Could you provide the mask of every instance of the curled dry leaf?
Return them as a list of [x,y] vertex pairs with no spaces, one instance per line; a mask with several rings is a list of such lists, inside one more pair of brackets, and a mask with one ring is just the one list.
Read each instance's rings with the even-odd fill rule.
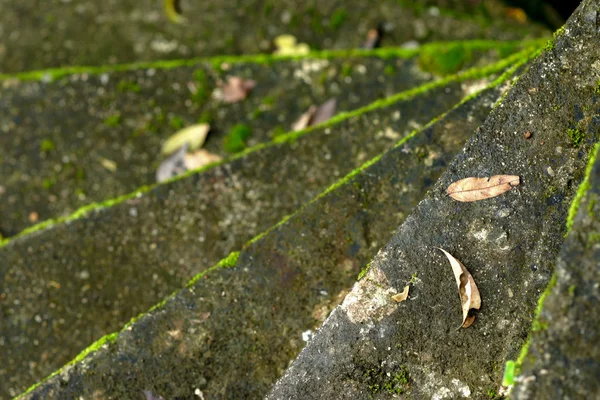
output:
[[471,177],[460,180],[451,184],[447,189],[447,194],[456,200],[463,202],[471,202],[485,199],[497,196],[509,190],[513,187],[519,185],[520,181],[519,176],[513,175],[496,175],[489,178],[479,178]]
[[210,130],[210,125],[203,123],[189,126],[177,132],[166,140],[162,148],[162,153],[165,155],[170,154],[179,149],[185,144],[187,144],[189,150],[195,150],[199,148],[203,145]]
[[187,170],[185,160],[186,152],[187,154],[188,145],[189,144],[185,143],[173,154],[164,160],[160,165],[157,170],[156,175],[157,182],[162,182],[174,177],[183,173]]
[[200,149],[195,152],[187,154],[185,154],[184,159],[185,167],[189,170],[193,170],[215,162],[221,161],[223,158],[204,149]]
[[463,319],[461,326],[464,328],[470,327],[476,317],[468,315],[470,309],[479,309],[481,305],[481,301],[480,294],[472,276],[462,263],[446,251],[440,248],[436,248],[444,253],[450,262],[458,288],[462,307]]
[[318,107],[312,105],[296,122],[292,124],[292,131],[298,131],[317,124],[324,122],[330,119],[335,113],[337,105],[337,100],[333,98],[326,101],[325,103]]
[[409,285],[406,285],[401,293],[399,293],[393,296],[392,297],[393,300],[399,303],[400,302],[404,301],[408,298],[409,290]]
[[227,82],[223,83],[221,80],[218,84],[221,91],[221,97],[224,102],[229,103],[235,103],[245,99],[253,88],[256,86],[256,81],[244,79],[236,76],[231,76],[227,78]]
[[116,172],[117,168],[117,163],[111,160],[101,157],[100,158],[100,164],[106,169],[111,172]]

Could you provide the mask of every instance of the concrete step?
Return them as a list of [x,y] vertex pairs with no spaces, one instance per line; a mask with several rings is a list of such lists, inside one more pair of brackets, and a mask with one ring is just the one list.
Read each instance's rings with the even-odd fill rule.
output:
[[[463,68],[488,64],[515,52],[523,44],[476,41],[427,45],[416,51],[393,49],[358,52],[326,52],[298,60],[267,56],[216,58],[200,61],[178,61],[92,69],[80,68],[17,75],[18,80],[5,77],[0,94],[0,145],[4,150],[0,158],[0,236],[9,237],[39,222],[67,215],[87,204],[99,202],[125,194],[156,181],[155,173],[162,159],[161,144],[182,127],[206,120],[213,127],[204,149],[223,157],[230,156],[223,140],[241,125],[251,132],[246,144],[251,146],[270,141],[275,136],[290,131],[294,121],[312,105],[319,105],[331,98],[337,99],[337,112],[346,112],[437,78],[440,72],[454,73]],[[258,84],[246,101],[227,105],[211,97],[217,82],[232,75],[255,80]]]
[[[364,44],[369,30],[379,27],[384,32],[382,46],[398,46],[410,41],[421,43],[438,40],[480,39],[509,40],[520,40],[548,35],[547,30],[530,22],[524,24],[509,18],[504,5],[499,12],[491,14],[489,8],[479,4],[447,10],[437,7],[423,7],[412,1],[383,0],[376,3],[368,1],[354,1],[351,7],[335,0],[305,1],[240,0],[229,2],[210,0],[181,2],[186,22],[181,24],[170,23],[162,9],[162,2],[151,0],[83,0],[67,3],[61,0],[38,1],[34,0],[0,0],[0,34],[0,72],[9,73],[70,65],[98,65],[231,54],[252,54],[270,52],[274,49],[273,40],[281,34],[291,34],[314,50],[326,49],[357,48]],[[430,5],[449,3],[441,1]]]
[[[340,306],[335,309],[267,397],[271,399],[348,399],[391,398],[400,394],[409,398],[493,397],[500,393],[505,361],[516,357],[527,338],[538,301],[553,273],[554,263],[563,243],[569,207],[584,176],[586,164],[600,132],[600,105],[594,92],[598,86],[600,49],[598,22],[599,0],[586,0],[545,51],[519,80],[466,146],[385,247],[380,250],[363,279],[356,284]],[[520,175],[521,185],[500,196],[478,202],[460,203],[446,195],[446,187],[462,178],[491,176],[497,174]],[[436,247],[444,248],[463,263],[473,276],[481,294],[482,305],[472,326],[461,329],[461,305],[449,262]],[[410,290],[407,301],[398,303],[390,297],[408,285]]]
[[[39,379],[66,362],[98,337],[117,329],[130,319],[187,282],[190,276],[197,274],[301,206],[338,179],[391,146],[414,129],[446,110],[484,82],[480,78],[499,72],[531,53],[527,52],[484,69],[474,69],[377,102],[356,112],[344,115],[328,125],[307,132],[290,134],[272,145],[263,147],[227,163],[107,204],[102,208],[86,209],[67,220],[9,241],[0,249],[5,321],[2,325],[3,349],[12,380],[8,388],[32,378]],[[41,318],[41,323],[34,325],[23,323]],[[43,346],[47,353],[40,352],[39,343],[52,343]]]
[[[312,332],[343,297],[361,269],[425,193],[471,134],[483,121],[503,91],[510,86],[503,75],[490,89],[470,97],[446,114],[400,140],[392,150],[367,162],[337,182],[308,204],[267,231],[250,240],[239,252],[235,252],[212,268],[198,275],[183,289],[129,323],[121,332],[106,336],[87,349],[70,364],[30,390],[24,398],[86,397],[94,393],[107,398],[133,398],[146,391],[164,398],[174,398],[198,396],[208,399],[233,398],[257,398],[263,395],[301,349]],[[376,137],[398,111],[391,105],[375,115],[355,120],[349,126],[355,136],[365,129],[370,137]]]
[[[567,398],[600,398],[600,353],[598,347],[600,340],[600,315],[597,308],[600,303],[599,285],[600,273],[598,268],[600,228],[598,216],[600,201],[600,163],[598,159],[598,143],[589,159],[586,179],[581,185],[569,211],[568,228],[569,234],[562,248],[551,279],[539,301],[529,339],[523,347],[515,364],[516,370],[512,371],[512,363],[508,363],[507,383],[511,383],[511,375],[515,376],[511,399]],[[600,102],[600,92],[595,100]]]

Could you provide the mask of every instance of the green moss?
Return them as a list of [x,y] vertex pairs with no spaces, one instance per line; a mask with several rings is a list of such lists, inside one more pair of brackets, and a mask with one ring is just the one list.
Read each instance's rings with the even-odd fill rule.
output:
[[184,123],[182,119],[178,116],[172,116],[169,121],[169,125],[174,129],[181,129],[184,125]]
[[[128,71],[151,68],[156,69],[170,69],[189,66],[195,66],[202,63],[215,66],[217,71],[222,63],[235,64],[243,63],[268,64],[279,61],[311,58],[316,59],[330,59],[348,57],[362,57],[401,58],[406,59],[416,56],[422,51],[433,51],[445,48],[448,43],[429,43],[418,49],[389,48],[367,49],[332,50],[313,52],[308,55],[273,55],[267,54],[232,56],[222,56],[181,60],[170,60],[124,64],[109,65],[94,67],[66,67],[24,72],[13,74],[0,74],[0,80],[16,79],[23,80],[33,80],[38,81],[48,77],[54,80],[70,75],[86,73],[90,75],[123,71]],[[524,49],[532,46],[537,47],[542,45],[540,39],[526,41],[504,42],[480,40],[452,42],[456,44],[462,44],[467,47],[480,50],[493,49],[503,46],[514,46],[515,49],[519,48]]]
[[225,137],[223,141],[223,146],[225,150],[229,153],[236,153],[240,152],[245,149],[246,145],[245,143],[247,139],[251,134],[251,130],[247,125],[243,124],[237,124],[231,129]]
[[335,30],[339,29],[343,24],[347,18],[348,14],[345,9],[341,8],[337,8],[333,13],[330,20],[330,27]]
[[394,75],[396,70],[395,67],[389,64],[384,68],[384,74],[388,76]]
[[573,297],[575,293],[576,287],[576,285],[571,285],[569,286],[567,291],[568,291],[569,296]]
[[203,69],[196,69],[193,74],[194,79],[195,83],[196,92],[192,94],[192,100],[197,104],[203,104],[210,96],[210,91],[208,87],[208,79],[206,73]]
[[122,80],[118,82],[117,86],[117,90],[122,93],[127,92],[140,93],[141,89],[140,85],[135,82],[134,82],[127,80]]
[[446,48],[422,51],[419,57],[419,64],[422,69],[426,71],[441,75],[446,75],[454,73],[463,68],[466,64],[472,60],[473,56],[473,50],[460,44],[449,44]]
[[118,112],[104,119],[104,124],[109,127],[114,127],[119,125],[121,121],[121,116]]
[[364,269],[361,270],[357,278],[357,280],[361,280],[367,273],[369,270],[371,266],[372,261],[368,263],[367,264]]
[[278,124],[270,133],[270,137],[273,138],[284,135],[287,132],[283,126],[279,125]]
[[342,66],[341,70],[341,74],[343,77],[347,77],[351,75],[353,70],[353,68],[352,64],[348,63],[344,63]]
[[600,94],[600,79],[597,83],[596,87],[595,87],[594,91],[596,94]]
[[43,139],[40,145],[40,153],[42,154],[46,154],[54,150],[55,149],[55,145],[53,141],[49,139]]
[[372,395],[381,392],[385,392],[389,394],[402,394],[409,388],[409,375],[407,370],[404,366],[400,366],[397,370],[389,374],[381,368],[370,368],[364,372],[363,377]]
[[510,386],[514,384],[515,366],[515,362],[512,360],[508,360],[505,365],[505,368],[502,383],[503,386]]
[[589,189],[590,187],[589,177],[590,177],[594,164],[597,158],[598,154],[600,150],[600,141],[592,149],[588,158],[588,162],[586,168],[585,175],[584,179],[580,185],[576,194],[570,206],[566,222],[567,232],[570,232],[581,201]]
[[575,147],[579,147],[585,138],[585,133],[575,128],[569,128],[567,133],[574,148]]
[[489,388],[487,392],[488,398],[492,400],[496,400],[501,398],[498,394],[496,390],[493,388]]

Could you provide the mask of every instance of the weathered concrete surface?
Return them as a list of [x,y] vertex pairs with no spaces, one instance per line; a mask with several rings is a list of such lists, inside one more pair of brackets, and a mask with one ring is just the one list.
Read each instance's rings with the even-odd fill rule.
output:
[[246,54],[270,52],[273,48],[273,39],[282,34],[291,34],[314,49],[359,48],[364,42],[369,30],[383,23],[386,31],[382,45],[397,46],[412,39],[421,42],[437,40],[474,39],[519,40],[548,34],[544,28],[530,24],[524,25],[507,18],[505,13],[491,17],[484,7],[473,7],[462,10],[470,12],[461,16],[444,10],[420,8],[407,1],[401,6],[397,0],[380,1],[375,4],[369,1],[356,1],[345,7],[335,0],[310,1],[300,2],[295,1],[249,0],[228,1],[214,0],[180,2],[188,22],[180,25],[169,23],[162,9],[162,0],[80,0],[76,2],[24,0],[18,1],[0,0],[0,72],[12,72],[68,65],[96,65],[228,54]]
[[415,128],[448,109],[476,87],[481,87],[481,80],[462,84],[456,82],[413,96],[387,107],[374,110],[302,136],[296,140],[261,149],[231,162],[156,188],[140,197],[92,213],[88,216],[13,240],[0,249],[0,269],[3,323],[0,327],[0,348],[6,361],[2,367],[10,378],[1,383],[17,392],[62,365],[97,338],[120,327],[127,321],[183,285],[190,277],[211,265],[311,199],[333,182],[391,146]]
[[[225,157],[229,155],[224,148],[224,137],[238,124],[246,125],[251,133],[245,144],[250,146],[269,141],[276,135],[290,131],[292,123],[313,104],[321,104],[329,98],[337,98],[337,112],[349,111],[435,78],[430,71],[456,71],[469,66],[486,65],[518,49],[517,43],[479,42],[460,42],[441,47],[433,45],[424,46],[410,61],[408,51],[390,49],[371,53],[373,57],[362,56],[309,58],[298,61],[270,60],[204,63],[170,69],[152,68],[110,73],[78,73],[50,83],[5,81],[0,92],[0,146],[5,150],[0,157],[0,236],[9,237],[38,221],[67,215],[83,205],[116,197],[155,181],[155,171],[162,159],[161,144],[177,130],[201,120],[210,122],[212,129],[205,145],[207,150]],[[244,102],[228,105],[210,97],[218,81],[228,76],[240,76],[258,81],[258,85]],[[114,171],[104,166],[107,159],[116,164]]]
[[258,398],[264,394],[302,347],[303,335],[320,325],[334,305],[340,302],[359,272],[380,246],[388,240],[397,224],[401,222],[445,168],[477,126],[482,123],[503,90],[510,85],[504,85],[470,100],[389,152],[377,161],[306,207],[275,229],[243,249],[236,267],[209,272],[197,282],[130,326],[112,343],[38,387],[28,398],[63,398],[98,395],[104,398],[134,398],[145,389],[165,398],[191,398],[198,388],[205,399],[227,399]]
[[[369,271],[334,311],[270,393],[268,399],[351,399],[390,398],[401,393],[407,398],[483,398],[498,392],[505,360],[515,357],[527,336],[538,299],[549,280],[563,239],[567,209],[583,174],[590,149],[597,140],[600,127],[600,106],[593,96],[600,75],[599,2],[595,0],[583,3],[547,52],[540,56],[494,111],[391,240],[376,256]],[[471,203],[460,203],[447,196],[445,190],[451,182],[471,176],[490,176],[497,174],[515,174],[521,177],[521,186],[495,198]],[[482,305],[471,328],[460,329],[461,309],[453,274],[448,261],[436,247],[443,248],[459,259],[472,274],[481,294]],[[409,300],[397,304],[390,296],[412,281]],[[529,140],[523,136],[528,130],[533,134]]]
[[[313,104],[320,104],[332,97],[337,98],[338,112],[351,110],[433,79],[433,75],[418,69],[417,60],[353,57],[336,59],[307,59],[299,61],[277,61],[270,64],[250,63],[233,63],[225,70],[213,67],[208,63],[171,69],[144,69],[103,74],[77,74],[52,82],[0,82],[4,86],[0,93],[0,146],[3,150],[0,165],[0,234],[8,238],[31,225],[30,214],[34,213],[39,221],[69,214],[83,205],[112,198],[136,190],[140,185],[155,183],[155,171],[161,160],[161,144],[176,131],[201,119],[210,121],[212,130],[205,145],[207,150],[225,157],[223,138],[235,124],[244,124],[250,128],[249,146],[270,140],[274,134],[290,131],[292,123]],[[228,76],[239,76],[257,81],[257,86],[245,101],[228,105],[210,98],[218,80],[223,80]],[[116,163],[115,172],[103,166],[103,158]]]
[[[600,272],[599,268],[600,208],[600,161],[596,161],[590,176],[590,186],[580,205],[573,227],[562,249],[554,271],[556,278],[555,285],[543,303],[543,307],[537,323],[533,326],[532,337],[527,356],[521,366],[521,373],[516,386],[512,391],[511,399],[600,399],[600,315],[598,311],[600,306]],[[598,95],[596,101],[600,100]]]

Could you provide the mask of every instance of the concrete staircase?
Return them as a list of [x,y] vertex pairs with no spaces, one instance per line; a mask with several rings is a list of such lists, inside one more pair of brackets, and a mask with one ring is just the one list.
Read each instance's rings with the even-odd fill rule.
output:
[[[109,2],[72,5],[43,4],[70,24],[59,32],[69,38],[92,9],[99,26],[80,31],[92,38],[105,28],[121,39],[111,47],[45,52],[66,46],[67,42],[48,40],[38,68],[66,64],[96,64],[111,54],[115,62],[148,61],[140,64],[21,71],[31,45],[23,33],[11,45],[21,46],[3,59],[0,89],[0,141],[4,150],[0,164],[0,228],[5,238],[0,245],[0,398],[201,399],[274,398],[450,398],[465,395],[499,398],[513,386],[518,397],[560,392],[561,387],[530,378],[551,367],[539,364],[534,354],[557,351],[566,331],[550,329],[566,308],[548,295],[548,304],[558,303],[547,315],[534,310],[550,278],[566,232],[565,220],[572,221],[581,198],[596,192],[578,187],[596,187],[591,174],[600,122],[597,23],[591,16],[598,1],[588,1],[546,47],[542,28],[499,17],[485,25],[482,7],[456,5],[452,12],[432,3],[421,9],[391,1],[342,13],[332,1],[293,10],[286,2],[241,1],[235,11],[209,2],[185,10],[186,26],[158,24],[152,2]],[[323,50],[306,56],[232,55],[169,61],[151,61],[196,55],[251,53],[268,50],[273,33],[291,33],[314,48],[354,48],[365,27],[401,15],[428,32],[420,41],[436,40],[444,32],[461,41],[420,44],[416,50],[396,47],[416,38],[420,28],[405,33],[403,25],[386,26],[381,50]],[[205,147],[225,160],[154,185],[161,145],[176,129],[204,120],[212,127]],[[450,268],[432,246],[444,247],[470,268],[484,301],[472,328],[455,330],[460,312]],[[520,175],[522,185],[500,197],[476,203],[457,203],[442,193],[450,182],[469,176],[486,176],[503,173]],[[256,80],[251,96],[239,103],[224,104],[210,94],[229,75]],[[335,97],[338,114],[326,122],[294,133],[290,126],[307,108]],[[559,284],[585,307],[598,290],[563,273]],[[283,16],[237,35],[244,8]],[[241,153],[227,154],[222,140],[240,124],[253,132]],[[579,256],[593,276],[593,254],[572,246],[561,252],[563,271]],[[516,359],[534,319],[549,331],[531,340],[530,352]],[[33,16],[25,3],[0,5],[27,20]],[[328,20],[319,36],[303,22],[313,12],[312,22]],[[164,53],[156,43],[168,36],[177,49]],[[409,284],[409,299],[401,304],[390,299]],[[573,394],[594,386],[592,378],[571,388]],[[594,355],[586,376],[594,376]],[[489,37],[521,41],[488,41]],[[118,168],[105,168],[106,158]]]

